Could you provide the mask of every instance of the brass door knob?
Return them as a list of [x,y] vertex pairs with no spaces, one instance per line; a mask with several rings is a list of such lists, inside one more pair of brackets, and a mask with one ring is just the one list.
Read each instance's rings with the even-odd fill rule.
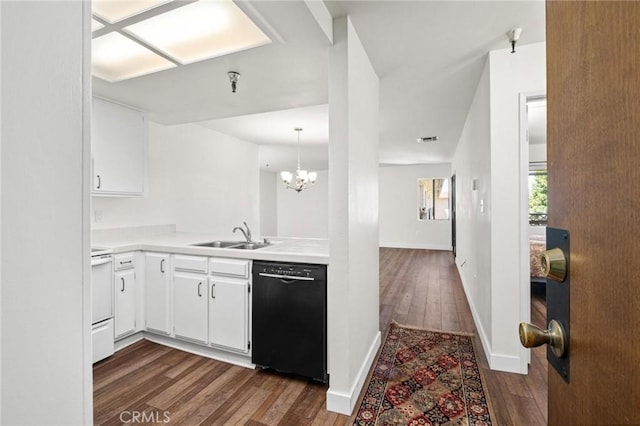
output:
[[540,262],[543,272],[546,277],[561,283],[565,280],[567,272],[567,261],[564,253],[559,247],[545,251],[541,256]]
[[523,346],[528,348],[540,346],[544,344],[549,344],[553,353],[556,357],[561,358],[566,354],[566,335],[562,326],[557,320],[551,320],[548,325],[548,329],[544,330],[534,325],[526,323],[520,323],[519,328],[519,334],[521,343]]

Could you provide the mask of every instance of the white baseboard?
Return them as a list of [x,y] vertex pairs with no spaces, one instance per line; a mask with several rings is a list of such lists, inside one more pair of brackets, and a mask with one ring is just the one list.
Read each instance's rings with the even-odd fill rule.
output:
[[251,362],[251,357],[250,353],[236,353],[225,350],[221,350],[214,347],[193,343],[168,336],[146,331],[141,331],[125,337],[115,342],[114,347],[115,352],[119,351],[132,344],[143,339],[166,346],[201,356],[236,365],[247,368],[254,369],[255,365]]
[[460,266],[456,260],[456,265],[460,276],[465,294],[482,344],[490,369],[493,370],[516,373],[522,373],[521,368],[521,362],[520,357],[513,356],[494,353],[491,348],[491,344],[481,322],[473,300],[469,295],[470,293],[466,278]]
[[251,361],[251,355],[230,352],[212,347],[190,342],[167,336],[148,332],[144,332],[144,338],[149,341],[201,356],[236,365],[247,368],[254,369],[255,365]]
[[491,369],[506,372],[523,374],[527,374],[527,371],[521,372],[521,361],[520,357],[492,353],[490,358],[488,361]]
[[348,393],[335,390],[330,387],[326,394],[326,410],[350,416],[357,401],[370,369],[374,361],[381,344],[381,332],[378,330],[368,352],[361,366],[355,381]]
[[452,247],[447,244],[441,245],[443,244],[418,243],[403,243],[383,242],[379,243],[379,247],[395,248],[418,249],[436,250],[443,251],[452,251]]
[[144,339],[144,332],[140,331],[133,334],[120,339],[114,342],[114,351],[116,352],[123,349],[128,346],[140,340]]

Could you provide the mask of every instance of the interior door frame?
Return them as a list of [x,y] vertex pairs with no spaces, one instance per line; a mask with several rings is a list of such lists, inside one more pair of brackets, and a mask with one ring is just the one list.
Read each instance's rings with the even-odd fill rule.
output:
[[[528,118],[527,103],[532,100],[547,99],[546,91],[535,91],[519,93],[519,132],[520,190],[520,224],[519,228],[520,246],[520,321],[528,323],[531,321],[531,293],[530,270],[529,225],[528,211],[529,207],[529,191],[528,187],[529,159]],[[527,372],[531,359],[531,350],[520,345],[520,371]],[[535,324],[544,328],[547,324]]]
[[456,190],[456,174],[455,172],[451,175],[450,182],[450,200],[451,204],[450,208],[451,212],[450,218],[451,222],[451,237],[452,251],[455,260],[457,253],[456,251],[457,247],[457,221],[456,216],[457,212],[456,203],[457,202],[456,197],[457,197]]

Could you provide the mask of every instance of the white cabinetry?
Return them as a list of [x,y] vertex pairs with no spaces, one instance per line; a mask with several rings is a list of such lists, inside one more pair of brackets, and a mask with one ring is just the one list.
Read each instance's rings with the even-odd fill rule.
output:
[[202,274],[196,274],[180,272],[176,272],[174,276],[174,330],[175,336],[203,343],[207,343],[207,300],[208,296],[207,285],[207,276]]
[[145,182],[145,159],[147,140],[147,121],[143,112],[98,98],[93,98],[92,123],[92,193],[99,195],[143,195]]
[[174,323],[174,336],[207,344],[208,289],[207,264],[207,258],[198,256],[174,255],[174,281],[173,285]]
[[247,280],[217,277],[211,277],[210,282],[209,319],[209,341],[211,345],[221,346],[244,352],[248,352],[248,292],[249,284]]
[[245,353],[249,352],[249,285],[250,261],[241,259],[211,258],[209,262],[209,267],[212,275],[210,279],[209,318],[209,343],[214,346],[219,346]]
[[134,253],[128,253],[114,256],[114,275],[115,311],[114,318],[115,322],[114,333],[116,339],[136,331],[136,281]]
[[145,253],[145,324],[147,329],[165,334],[170,334],[171,330],[170,323],[171,278],[170,269],[170,255],[162,253]]

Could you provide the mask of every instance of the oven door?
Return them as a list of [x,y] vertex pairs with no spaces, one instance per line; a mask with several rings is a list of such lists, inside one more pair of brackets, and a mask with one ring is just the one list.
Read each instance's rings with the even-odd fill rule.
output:
[[92,324],[108,319],[113,317],[113,280],[112,255],[106,255],[92,258],[92,269],[91,280],[92,294]]

